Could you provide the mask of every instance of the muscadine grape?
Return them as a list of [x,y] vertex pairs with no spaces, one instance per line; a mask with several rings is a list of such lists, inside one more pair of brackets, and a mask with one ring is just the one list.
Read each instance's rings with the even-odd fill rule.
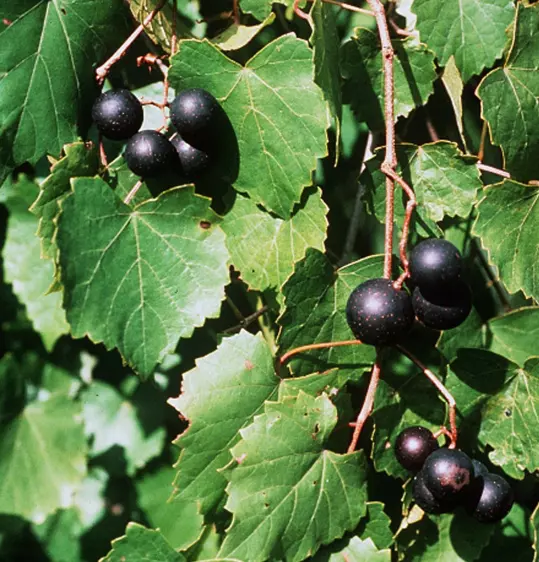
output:
[[459,497],[468,489],[472,481],[474,474],[474,470],[471,460],[464,452],[454,449],[442,448],[433,452],[426,460],[423,466],[422,471],[424,475],[426,485],[436,499],[441,500]]
[[427,513],[432,514],[439,514],[451,512],[455,508],[456,504],[452,499],[437,499],[428,488],[425,481],[425,475],[423,471],[421,471],[414,477],[412,488],[412,496],[417,505]]
[[462,258],[460,253],[456,247],[451,243],[442,239],[429,239],[421,242],[415,246],[410,254],[409,263],[410,278],[413,284],[425,289],[436,291],[442,287],[456,282],[460,279],[462,267]]
[[178,155],[181,168],[180,172],[186,179],[191,180],[197,179],[204,171],[206,171],[211,161],[210,157],[207,153],[192,146],[182,139],[180,135],[176,135],[170,140]]
[[346,307],[346,314],[348,323],[356,338],[369,345],[390,345],[395,343],[412,327],[414,316],[410,297],[406,291],[394,288],[392,281],[382,278],[375,278],[361,284],[353,290],[349,297]]
[[430,430],[422,426],[412,426],[403,430],[397,437],[394,448],[396,457],[399,463],[406,469],[412,471],[419,471],[430,454],[439,448],[438,443]]
[[103,93],[98,97],[94,103],[92,110],[92,117],[98,129],[105,137],[115,140],[123,140],[127,139],[136,133],[141,127],[143,120],[143,110],[140,102],[128,89],[114,89]]
[[149,130],[144,130],[134,135],[127,144],[124,155],[127,165],[132,172],[143,177],[152,177],[157,175],[173,165],[178,158],[175,150],[170,141],[163,135],[157,131]]

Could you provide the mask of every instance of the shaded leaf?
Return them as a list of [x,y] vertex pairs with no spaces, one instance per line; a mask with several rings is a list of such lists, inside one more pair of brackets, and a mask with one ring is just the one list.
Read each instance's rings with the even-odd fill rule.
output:
[[481,239],[482,246],[487,250],[490,260],[499,270],[501,279],[509,292],[513,293],[522,290],[525,294],[539,300],[539,271],[529,265],[537,263],[539,259],[539,232],[536,226],[539,220],[539,187],[525,185],[505,179],[502,183],[490,186],[484,191],[484,197],[479,205],[477,218],[473,226],[473,233]]
[[[177,88],[201,87],[207,89],[219,100],[233,127],[240,156],[231,154],[231,159],[239,159],[239,171],[230,180],[238,191],[248,193],[253,200],[283,218],[287,218],[300,198],[303,188],[311,184],[311,175],[315,168],[317,159],[326,155],[326,130],[329,126],[326,106],[321,91],[314,82],[313,52],[304,41],[289,33],[269,43],[242,67],[227,57],[208,41],[180,41],[178,53],[173,57],[169,75],[172,85]],[[233,150],[230,146],[224,150]]]
[[337,422],[337,411],[325,395],[315,398],[300,392],[297,398],[289,398],[277,403],[266,402],[264,413],[255,417],[253,424],[241,431],[242,440],[232,450],[233,456],[242,462],[231,464],[227,473],[230,482],[227,488],[228,500],[225,507],[235,515],[231,525],[219,553],[223,556],[234,556],[255,562],[278,556],[291,561],[300,561],[316,551],[321,544],[329,543],[355,527],[365,512],[365,462],[362,452],[340,455],[324,449],[324,444]]
[[171,190],[132,209],[125,205],[101,179],[73,179],[74,192],[64,201],[58,227],[58,244],[60,251],[61,276],[65,289],[64,307],[75,338],[88,334],[96,342],[104,342],[108,348],[116,346],[128,363],[144,376],[150,375],[156,364],[174,349],[180,337],[189,337],[196,326],[202,325],[206,317],[218,315],[228,279],[227,256],[223,234],[218,225],[218,217],[209,208],[209,201],[193,193],[193,188],[188,187]]
[[[482,103],[482,113],[489,124],[493,142],[501,147],[505,162],[504,166],[516,179],[524,181],[538,178],[536,156],[539,149],[539,139],[535,132],[539,126],[539,116],[537,110],[537,105],[539,98],[539,82],[537,70],[537,54],[539,50],[539,36],[536,31],[539,24],[539,6],[525,8],[519,3],[517,18],[513,28],[511,51],[503,68],[495,69],[484,78],[477,91]],[[497,1],[512,5],[504,0]]]
[[454,329],[443,331],[437,345],[438,348],[449,362],[453,361],[457,356],[459,349],[468,348],[483,348],[485,345],[484,325],[482,319],[476,309],[472,308],[470,314],[462,324]]
[[456,124],[460,134],[460,138],[467,152],[468,152],[466,140],[466,136],[464,131],[463,110],[463,100],[462,100],[464,85],[460,72],[456,65],[454,56],[451,56],[447,62],[443,71],[442,77],[442,81],[449,97],[454,111]]
[[121,2],[111,2],[107,0],[93,0],[82,2],[75,0],[52,0],[37,3],[11,25],[4,28],[0,34],[0,120],[2,127],[0,134],[0,185],[10,169],[27,161],[34,163],[46,153],[58,155],[64,144],[76,140],[78,134],[77,123],[88,123],[91,104],[99,92],[94,77],[94,66],[104,58],[117,41],[118,31],[122,29],[123,6]]
[[512,0],[462,0],[456,1],[434,0],[414,0],[412,10],[417,16],[417,27],[420,32],[420,39],[435,53],[441,65],[445,66],[452,55],[465,83],[485,68],[491,67],[497,58],[501,57],[507,41],[506,30],[514,19],[515,9]]
[[226,236],[226,244],[231,256],[231,262],[240,273],[243,280],[253,289],[260,290],[273,289],[278,291],[293,271],[294,265],[303,258],[308,247],[312,247],[323,251],[327,227],[326,213],[327,207],[321,197],[320,190],[309,192],[304,202],[289,219],[285,220],[273,216],[263,210],[248,198],[238,195],[231,210],[223,219],[222,226]]
[[100,562],[184,562],[186,557],[175,551],[160,532],[146,528],[140,524],[131,522],[127,526],[125,536],[118,538],[111,542],[112,549],[106,557],[100,559]]
[[231,460],[230,449],[240,438],[240,430],[250,424],[254,415],[260,412],[265,400],[271,399],[276,393],[279,381],[274,372],[273,361],[269,348],[262,338],[243,331],[237,335],[224,339],[216,351],[198,360],[196,368],[183,375],[182,392],[178,398],[169,401],[190,423],[189,427],[174,443],[182,449],[178,462],[175,466],[178,471],[174,484],[174,502],[198,502],[202,513],[206,513],[224,497],[226,479],[218,470],[222,468]]
[[[342,48],[342,69],[345,80],[345,97],[350,101],[360,120],[367,122],[371,130],[383,130],[385,121],[384,114],[384,94],[383,57],[377,32],[365,29],[357,28],[351,40],[346,42]],[[405,40],[394,40],[393,45],[395,52],[394,65],[395,119],[408,116],[414,108],[424,105],[434,90],[433,84],[437,77],[433,55],[426,47],[411,39]]]

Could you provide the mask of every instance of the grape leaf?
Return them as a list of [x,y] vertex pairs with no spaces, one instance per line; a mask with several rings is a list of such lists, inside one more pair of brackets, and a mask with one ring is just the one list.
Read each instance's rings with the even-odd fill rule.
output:
[[24,374],[18,369],[18,365],[12,354],[6,354],[0,360],[0,422],[5,423],[16,415],[24,408],[26,400],[26,387]]
[[431,518],[426,516],[408,527],[404,533],[399,534],[399,555],[408,562],[472,562],[480,557],[482,551],[487,545],[494,530],[494,526],[477,522],[461,509],[454,514],[447,514]]
[[[383,57],[377,32],[366,29],[357,28],[351,40],[346,42],[342,48],[342,69],[345,82],[344,97],[350,101],[360,120],[367,122],[371,130],[384,130],[384,92]],[[433,54],[422,45],[411,39],[393,41],[394,52],[395,118],[408,116],[414,108],[424,105],[434,90],[433,84],[437,77]]]
[[502,56],[507,40],[505,33],[514,18],[515,10],[512,0],[461,0],[457,1],[433,0],[414,0],[412,9],[417,16],[417,27],[420,32],[420,38],[436,55],[441,65],[445,66],[451,56],[455,57],[455,62],[465,82],[485,68],[491,67],[497,59]]
[[202,513],[206,513],[224,497],[226,480],[219,470],[231,460],[230,449],[240,439],[239,431],[251,422],[254,415],[260,411],[265,401],[274,397],[280,380],[275,376],[272,356],[263,338],[242,331],[237,335],[224,339],[216,351],[198,360],[196,368],[183,375],[181,396],[168,402],[190,421],[189,427],[175,442],[182,450],[177,465],[178,473],[175,480],[175,501],[184,502],[198,501]]
[[244,13],[248,13],[254,15],[252,16],[261,21],[265,18],[271,13],[272,7],[272,3],[277,3],[287,5],[291,4],[292,0],[240,0],[241,9]]
[[456,124],[460,134],[460,138],[467,152],[468,152],[466,137],[464,130],[463,100],[462,99],[464,87],[464,83],[455,62],[453,54],[446,63],[442,76],[442,81],[449,97],[454,111]]
[[322,90],[329,107],[335,126],[336,155],[339,156],[342,107],[341,72],[340,65],[340,41],[333,7],[320,0],[315,0],[310,12],[310,20],[312,31],[310,42],[314,49],[315,82]]
[[[283,218],[287,218],[300,198],[303,188],[311,184],[311,174],[315,168],[317,158],[327,155],[326,130],[330,124],[322,92],[314,82],[313,53],[306,43],[289,33],[271,42],[246,63],[243,67],[229,59],[208,41],[180,41],[178,53],[173,57],[169,73],[171,84],[177,88],[201,87],[207,89],[219,100],[233,127],[240,156],[231,154],[229,158],[239,160],[239,171],[230,180],[238,191],[248,193],[253,200]],[[223,150],[233,150],[230,145]]]
[[60,293],[46,294],[54,278],[54,264],[49,260],[40,258],[40,243],[36,233],[38,222],[37,218],[29,212],[28,207],[37,194],[37,186],[27,178],[16,183],[13,195],[8,198],[6,204],[10,212],[8,221],[5,244],[2,252],[5,281],[12,285],[14,293],[25,307],[27,314],[36,332],[40,334],[45,348],[50,352],[61,335],[69,333],[69,329],[62,306]]
[[86,474],[86,443],[80,413],[80,406],[61,393],[48,395],[47,400],[31,402],[20,414],[0,429],[0,512],[7,514],[14,514],[36,523],[42,523],[49,514],[59,508],[67,508],[74,503],[74,494],[81,484]]
[[371,538],[367,538],[363,540],[358,537],[353,537],[351,538],[347,547],[339,553],[334,554],[329,558],[329,562],[342,562],[343,559],[349,562],[391,562],[391,553],[390,549],[378,550]]
[[485,337],[483,327],[483,322],[481,317],[474,307],[464,322],[459,326],[453,329],[442,332],[440,339],[437,343],[437,347],[449,362],[457,358],[458,350],[462,348],[480,348],[484,347],[484,341]]
[[[91,455],[96,456],[104,453],[114,446],[120,446],[123,450],[127,466],[126,471],[128,475],[133,475],[137,469],[142,468],[148,461],[161,453],[165,442],[166,432],[165,428],[158,425],[163,421],[162,409],[155,406],[159,404],[159,398],[163,399],[158,392],[151,388],[141,388],[129,401],[111,386],[101,381],[95,381],[82,393],[83,413],[86,435],[92,438]],[[152,424],[147,423],[148,411],[152,411]]]
[[196,502],[167,502],[172,492],[172,483],[175,473],[173,467],[166,467],[152,474],[146,474],[136,482],[138,501],[152,527],[157,528],[174,549],[185,550],[199,539],[203,530],[203,517],[199,514]]
[[539,504],[535,509],[532,515],[531,519],[534,532],[534,538],[533,543],[534,555],[533,562],[537,562],[539,559]]
[[488,351],[478,350],[461,350],[457,358],[451,365],[451,374],[447,377],[446,385],[457,401],[458,407],[463,416],[471,418],[479,410],[481,414],[478,438],[481,442],[492,447],[489,457],[494,464],[501,466],[506,473],[513,478],[523,479],[525,470],[532,472],[539,468],[539,438],[535,429],[539,419],[539,358],[532,358],[521,367],[502,357]]
[[538,178],[536,155],[539,150],[539,141],[536,131],[539,126],[539,117],[537,111],[537,105],[539,98],[539,81],[537,77],[539,44],[539,36],[536,31],[539,24],[539,6],[525,8],[519,4],[516,22],[513,27],[512,49],[503,68],[495,69],[484,78],[477,91],[481,100],[482,112],[490,127],[493,142],[501,147],[504,155],[505,167],[515,179],[525,181]]
[[0,121],[0,185],[10,169],[27,161],[34,163],[46,153],[58,155],[64,144],[77,139],[77,123],[88,123],[90,106],[98,91],[94,76],[94,67],[117,41],[119,31],[123,29],[123,3],[106,0],[81,1],[77,0],[51,0],[38,3],[0,33]]
[[367,516],[359,527],[358,532],[360,531],[360,538],[365,539],[370,538],[378,549],[382,549],[389,548],[393,543],[393,533],[391,529],[391,519],[385,512],[383,503],[375,501],[367,503]]
[[263,210],[248,198],[238,195],[231,210],[223,219],[222,226],[226,236],[226,244],[231,256],[231,262],[240,273],[243,280],[253,289],[261,290],[272,289],[279,291],[282,285],[293,271],[294,264],[304,258],[307,247],[313,247],[323,251],[327,225],[326,215],[327,207],[323,201],[319,190],[310,190],[303,203],[288,220],[284,220],[273,216]]
[[137,523],[130,522],[127,526],[125,535],[111,542],[112,549],[106,557],[100,559],[100,562],[185,562],[185,557],[181,554],[175,551],[160,532],[145,527]]
[[29,209],[40,219],[37,232],[41,240],[41,252],[43,257],[56,258],[57,249],[55,240],[56,222],[60,212],[60,203],[71,190],[70,181],[71,177],[92,176],[97,174],[99,165],[97,148],[91,143],[77,142],[63,146],[64,156],[52,166],[50,175],[42,182],[38,197]]
[[484,191],[484,197],[479,205],[477,217],[471,231],[481,239],[482,246],[487,250],[490,259],[498,268],[502,279],[509,292],[513,293],[522,290],[526,296],[539,300],[539,271],[535,265],[539,262],[539,237],[537,227],[539,216],[539,187],[525,185],[505,179],[502,183],[490,186]]
[[212,39],[212,42],[223,51],[232,51],[240,49],[252,41],[262,29],[272,24],[275,19],[275,13],[271,13],[259,24],[250,26],[240,25],[234,23],[216,37]]
[[15,3],[3,3],[0,7],[0,18],[5,19],[12,24],[14,20],[20,17],[26,12],[32,8],[42,0],[19,0]]
[[60,251],[61,278],[65,288],[64,304],[74,337],[81,337],[87,334],[96,342],[103,341],[108,348],[117,346],[128,364],[144,376],[150,375],[155,365],[174,349],[180,337],[187,337],[210,316],[218,315],[228,278],[227,255],[223,234],[218,225],[218,217],[210,210],[208,201],[194,194],[192,187],[174,189],[131,209],[100,179],[79,178],[73,180],[74,192],[64,201],[58,225],[58,244]]
[[522,366],[530,358],[538,355],[538,350],[537,343],[539,336],[539,307],[528,307],[515,310],[492,319],[488,324],[489,335],[491,339],[489,343],[489,349],[494,352]]
[[[350,292],[362,282],[375,277],[380,277],[382,272],[382,258],[378,255],[348,265],[336,271],[323,254],[316,250],[310,249],[303,260],[297,264],[294,273],[284,286],[285,309],[278,321],[282,327],[279,339],[280,354],[302,345],[353,339],[353,335],[346,320],[345,309]],[[339,366],[342,376],[345,368],[350,377],[360,375],[371,366],[375,356],[373,347],[364,345],[351,346],[310,351],[290,361],[289,365],[295,377],[326,369],[330,366]]]
[[[477,193],[482,187],[479,172],[475,164],[475,159],[463,155],[454,143],[443,141],[435,143],[419,146],[407,144],[399,145],[397,152],[399,165],[397,170],[414,190],[417,198],[416,221],[422,223],[428,232],[430,228],[436,232],[434,222],[439,222],[446,216],[453,216],[467,217],[477,199]],[[382,151],[377,151],[376,156],[367,162],[367,169],[361,178],[367,189],[367,197],[369,209],[381,223],[385,222],[385,175],[379,170],[383,157]],[[400,188],[396,187],[396,223],[402,227],[406,198]]]
[[365,487],[366,467],[363,452],[340,455],[324,449],[324,443],[337,423],[337,412],[325,394],[316,399],[300,392],[297,397],[285,399],[281,402],[266,402],[264,413],[255,417],[253,424],[241,431],[242,440],[232,448],[233,457],[241,460],[229,467],[226,509],[235,515],[220,551],[220,556],[234,556],[255,562],[278,556],[290,561],[300,561],[316,551],[321,544],[327,544],[355,527],[365,512],[366,491]]

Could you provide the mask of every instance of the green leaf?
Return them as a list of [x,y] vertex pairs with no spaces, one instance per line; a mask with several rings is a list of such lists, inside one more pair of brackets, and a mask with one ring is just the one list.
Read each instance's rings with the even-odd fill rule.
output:
[[172,483],[176,471],[171,467],[166,467],[152,474],[146,474],[136,482],[138,501],[152,527],[158,529],[172,547],[178,550],[185,550],[198,540],[203,530],[203,517],[199,514],[196,502],[168,502],[172,492]]
[[230,449],[240,438],[239,431],[250,424],[254,415],[260,412],[265,401],[275,396],[279,382],[275,374],[271,353],[265,341],[260,337],[242,331],[237,335],[224,339],[216,351],[198,360],[196,368],[183,375],[181,396],[168,402],[190,421],[190,426],[175,442],[182,450],[177,465],[178,473],[176,477],[174,499],[180,502],[198,502],[202,513],[206,513],[223,499],[227,480],[218,470],[222,468],[231,460]]
[[194,194],[192,187],[173,189],[132,209],[125,205],[101,179],[80,178],[73,180],[74,192],[64,201],[58,225],[58,244],[60,251],[61,278],[65,288],[64,304],[74,337],[81,337],[87,334],[96,342],[103,342],[109,349],[116,345],[128,363],[144,376],[150,375],[156,364],[174,349],[180,337],[189,337],[196,326],[202,325],[206,317],[217,316],[228,280],[227,255],[223,234],[218,225],[218,217],[209,208],[209,201]]
[[[350,292],[359,284],[374,277],[380,277],[382,273],[382,257],[373,256],[348,265],[336,271],[325,256],[317,250],[308,250],[305,259],[298,263],[292,276],[283,287],[283,293],[285,297],[285,309],[278,321],[282,328],[279,339],[280,355],[297,347],[314,343],[330,342],[354,339],[346,319],[345,308]],[[349,377],[357,377],[370,368],[375,357],[374,348],[366,345],[354,345],[343,347],[309,351],[291,360],[288,364],[296,377],[314,372],[326,370],[330,366],[339,366],[342,374],[345,369]]]
[[326,213],[328,208],[323,201],[319,190],[312,190],[290,218],[285,220],[270,215],[248,198],[238,195],[231,210],[223,219],[222,226],[226,236],[226,244],[231,256],[231,262],[240,273],[243,280],[253,289],[260,290],[273,289],[278,291],[293,271],[294,265],[304,257],[307,248],[312,247],[323,251],[327,227]]
[[456,123],[460,134],[460,138],[467,152],[469,152],[467,147],[466,136],[464,130],[463,97],[464,84],[460,72],[456,65],[454,56],[452,55],[447,62],[443,71],[442,77],[442,81],[446,90],[452,105],[455,116]]
[[[140,468],[146,465],[148,461],[161,453],[165,442],[166,429],[158,424],[163,421],[162,407],[163,403],[159,404],[159,399],[164,400],[160,394],[147,385],[140,387],[136,394],[128,400],[111,386],[101,381],[95,381],[82,393],[83,413],[87,437],[92,437],[91,456],[101,455],[114,446],[122,447],[127,465],[127,474],[132,475]],[[149,413],[152,413],[151,424],[147,422]]]
[[352,537],[349,542],[347,547],[340,552],[334,554],[329,558],[329,562],[342,562],[343,559],[349,562],[391,562],[391,551],[388,549],[382,550],[378,550],[373,541],[369,538],[363,540],[358,537]]
[[176,552],[159,531],[148,529],[139,524],[131,522],[127,526],[126,531],[126,535],[111,542],[112,549],[106,557],[100,559],[100,562],[185,562],[185,557],[181,554]]
[[290,0],[240,0],[241,9],[244,13],[248,13],[253,15],[257,19],[261,21],[265,18],[271,13],[272,7],[273,2],[286,5],[292,1]]
[[533,540],[534,555],[533,562],[537,562],[539,559],[539,504],[535,509],[533,513],[531,518],[532,524],[534,531],[534,542]]
[[15,418],[0,429],[0,509],[1,513],[18,515],[35,523],[42,523],[49,514],[58,509],[70,507],[74,501],[74,494],[81,484],[86,473],[86,443],[80,413],[80,406],[64,395],[54,394],[43,401],[37,401],[30,404]]
[[[383,130],[385,121],[384,114],[384,92],[383,57],[377,32],[366,29],[358,28],[351,40],[346,42],[342,48],[342,69],[345,80],[345,96],[351,103],[360,120],[367,122],[371,130]],[[424,105],[434,90],[433,84],[437,77],[433,54],[426,47],[411,39],[405,40],[393,40],[395,55],[394,62],[395,104],[395,119],[408,116],[414,108]]]
[[0,123],[0,185],[10,169],[27,161],[35,164],[43,154],[59,154],[64,144],[77,139],[77,123],[88,123],[90,107],[98,92],[94,76],[94,68],[118,41],[118,33],[122,28],[123,3],[98,0],[83,2],[76,0],[51,0],[40,2],[0,33]]
[[488,324],[488,330],[490,338],[488,349],[493,352],[503,356],[521,366],[525,364],[527,360],[534,356],[538,356],[538,351],[537,342],[539,338],[539,307],[527,307],[512,311],[504,315],[492,319]]
[[333,7],[320,0],[315,0],[310,12],[310,19],[312,30],[310,41],[314,51],[315,77],[315,82],[322,90],[329,107],[335,125],[336,145],[336,153],[339,154],[340,146],[340,136],[342,112],[342,99],[340,57],[340,39]]
[[445,514],[438,517],[424,517],[414,524],[410,525],[405,532],[399,535],[399,553],[402,559],[411,562],[473,562],[479,558],[482,551],[488,543],[494,530],[494,526],[480,523],[472,518],[462,509],[453,514]]
[[444,0],[414,0],[412,9],[417,16],[417,27],[420,32],[420,38],[436,55],[441,65],[445,66],[451,56],[455,57],[455,62],[465,82],[485,68],[491,67],[502,55],[507,41],[506,30],[514,19],[515,9],[512,0],[463,0],[448,2]]
[[248,44],[257,36],[260,31],[269,25],[271,25],[275,19],[275,13],[271,13],[259,24],[250,26],[240,25],[234,23],[216,37],[212,39],[212,42],[223,51],[232,51],[240,49]]
[[453,329],[443,331],[437,345],[438,348],[449,362],[453,361],[457,356],[459,349],[468,348],[480,348],[484,347],[484,325],[481,317],[474,307],[464,322],[459,326]]
[[537,178],[537,166],[536,155],[539,150],[539,139],[535,132],[539,126],[539,116],[536,109],[539,98],[539,80],[537,76],[537,54],[539,50],[539,35],[536,31],[539,24],[539,6],[525,8],[520,3],[513,31],[511,50],[504,67],[495,69],[484,78],[477,91],[482,103],[482,113],[489,124],[493,142],[501,147],[504,155],[504,168],[508,170],[514,178],[523,181]]
[[234,462],[227,473],[230,482],[227,488],[228,500],[225,508],[234,514],[232,526],[228,530],[220,552],[221,556],[234,556],[254,562],[262,561],[279,556],[291,561],[299,561],[314,553],[323,544],[329,543],[355,527],[365,512],[366,491],[365,487],[366,467],[363,452],[340,455],[324,449],[324,444],[337,422],[337,412],[325,394],[315,399],[300,392],[297,398],[289,398],[279,402],[266,402],[263,414],[256,416],[252,425],[241,431],[242,441],[231,450],[238,463]]
[[[407,144],[399,145],[397,155],[399,164],[397,170],[415,192],[418,204],[415,222],[429,233],[429,229],[436,233],[436,226],[432,222],[439,222],[446,216],[453,216],[467,217],[472,209],[477,197],[477,193],[482,187],[479,172],[475,164],[475,159],[463,155],[454,143],[443,141],[419,146]],[[361,178],[367,188],[367,197],[369,208],[379,221],[385,223],[385,175],[379,170],[383,157],[382,151],[377,151],[376,156],[367,162],[367,169]],[[396,223],[402,227],[406,198],[401,189],[396,185]]]
[[37,186],[28,179],[16,183],[18,193],[10,197],[6,203],[10,212],[8,222],[5,244],[2,253],[5,281],[12,285],[14,294],[18,297],[19,302],[25,306],[28,317],[34,328],[40,335],[46,350],[51,351],[60,336],[70,333],[61,301],[62,297],[61,293],[46,293],[54,280],[54,265],[52,261],[40,258],[40,242],[36,234],[38,220],[28,209],[29,204],[37,195]]
[[5,3],[0,6],[0,16],[2,19],[6,19],[11,22],[21,16],[42,0],[19,0],[15,3]]
[[24,407],[26,400],[26,383],[24,375],[13,356],[9,354],[3,356],[0,360],[0,423],[5,423],[19,413]]
[[482,246],[487,250],[490,260],[498,267],[501,278],[510,293],[522,290],[526,296],[539,300],[539,271],[529,265],[539,260],[539,234],[536,227],[539,219],[539,187],[525,185],[506,179],[502,183],[490,186],[484,191],[484,197],[479,205],[477,217],[472,229],[473,233],[481,239]]
[[384,510],[384,504],[380,502],[367,502],[367,517],[364,521],[364,526],[360,524],[361,533],[359,538],[366,539],[371,539],[378,549],[382,549],[389,548],[393,543],[393,533],[391,529],[391,520]]
[[[525,470],[532,472],[539,468],[539,438],[535,428],[539,422],[539,358],[529,359],[522,368],[501,356],[483,350],[462,350],[457,359],[451,365],[451,374],[447,377],[446,385],[455,398],[462,415],[479,424],[478,438],[483,444],[492,447],[489,457],[494,464],[501,466],[506,473],[513,478],[523,479]],[[474,421],[480,412],[480,422]]]
[[[289,33],[269,43],[242,67],[227,57],[208,41],[180,41],[178,53],[173,57],[169,74],[171,83],[176,88],[202,87],[208,90],[219,100],[234,129],[239,155],[231,152],[229,159],[239,161],[239,169],[230,180],[238,191],[248,193],[253,200],[283,218],[287,218],[300,200],[303,188],[311,184],[311,175],[315,168],[317,159],[327,155],[326,130],[330,124],[322,93],[313,80],[314,71],[313,52],[304,41]],[[233,151],[234,146],[225,146],[224,150]]]
[[43,257],[56,258],[57,251],[55,237],[58,217],[60,213],[60,204],[71,191],[70,179],[74,177],[93,176],[98,173],[99,164],[97,148],[91,143],[77,142],[63,146],[64,156],[52,166],[50,174],[41,184],[39,194],[30,209],[39,219],[37,232],[41,240],[41,252]]

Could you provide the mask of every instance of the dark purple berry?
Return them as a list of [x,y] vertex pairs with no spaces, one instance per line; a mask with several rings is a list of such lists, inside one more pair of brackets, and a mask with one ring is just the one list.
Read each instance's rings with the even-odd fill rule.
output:
[[398,436],[395,443],[395,455],[399,463],[406,469],[412,471],[419,471],[422,467],[427,457],[433,452],[439,448],[439,446],[431,431],[424,427],[420,426],[414,426],[404,429]]
[[461,451],[453,449],[441,448],[431,454],[426,460],[423,466],[422,471],[424,475],[426,485],[436,499],[441,500],[449,500],[463,497],[463,493],[466,492],[470,485],[474,476],[474,471],[472,463],[469,457]]
[[484,476],[489,473],[488,469],[487,468],[483,463],[475,459],[472,459],[472,463],[474,470],[474,477],[477,478],[481,476]]
[[475,505],[469,510],[475,519],[484,523],[491,523],[499,521],[505,517],[509,512],[514,502],[514,494],[508,482],[502,477],[495,474],[489,473],[481,477],[482,483],[481,489],[479,494],[477,494]]
[[410,274],[410,278],[413,284],[424,289],[429,289],[433,291],[439,290],[441,285],[448,285],[456,282],[460,279],[462,267],[462,258],[460,253],[456,247],[451,243],[442,239],[429,239],[421,242],[415,246],[410,255],[409,264]]
[[463,323],[470,313],[472,306],[471,292],[467,285],[463,282],[458,282],[441,292],[431,293],[416,286],[413,293],[412,300],[414,312],[418,320],[428,327],[437,330],[445,330],[454,328]]
[[186,140],[190,144],[199,147],[211,144],[213,129],[221,109],[219,104],[215,97],[206,90],[199,88],[194,88],[181,91],[170,104],[170,117],[172,122],[182,138]]
[[350,295],[346,307],[347,321],[356,338],[367,344],[374,345],[390,345],[396,343],[398,339],[408,332],[414,322],[414,316],[410,296],[403,290],[394,289],[392,281],[381,278],[377,278],[366,281],[354,289]]
[[92,109],[92,117],[99,131],[106,137],[113,140],[125,140],[137,133],[141,126],[143,121],[143,110],[140,102],[128,89],[117,89],[110,90],[100,95],[95,102]]
[[451,512],[456,506],[456,502],[451,499],[445,499],[441,500],[434,497],[434,496],[427,486],[425,480],[425,475],[423,471],[420,471],[415,477],[413,481],[412,496],[417,505],[427,513],[432,514],[438,514]]
[[124,157],[128,167],[134,173],[142,177],[153,177],[163,172],[177,161],[177,155],[175,150],[170,141],[163,135],[157,131],[149,130],[145,130],[134,135],[129,141],[126,146]]
[[180,172],[187,180],[194,180],[199,178],[201,174],[207,170],[211,161],[210,157],[207,153],[192,146],[183,140],[180,135],[176,135],[170,140],[178,155],[181,169]]

